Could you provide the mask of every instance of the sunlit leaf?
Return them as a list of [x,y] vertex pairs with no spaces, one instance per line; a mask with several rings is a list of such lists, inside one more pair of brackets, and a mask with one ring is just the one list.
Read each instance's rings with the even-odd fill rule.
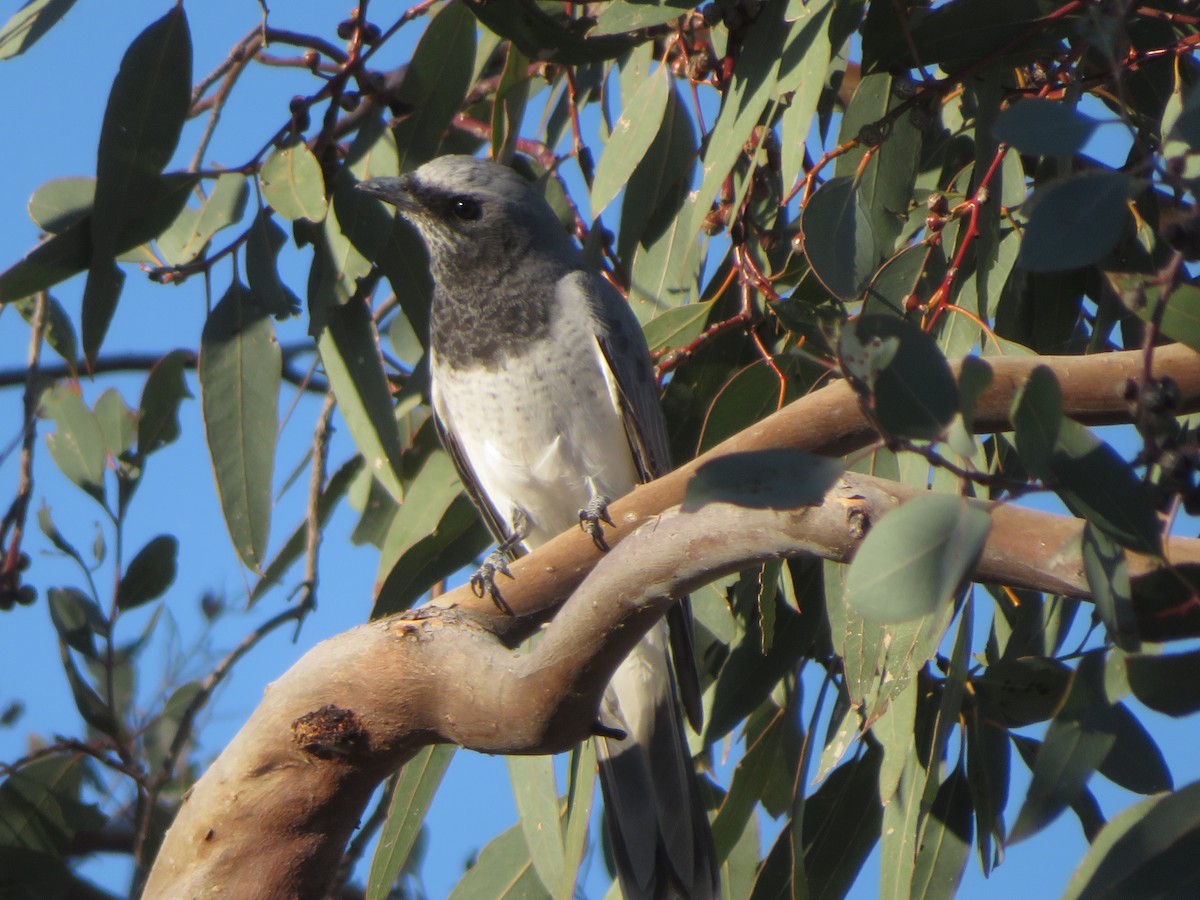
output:
[[386,900],[397,878],[404,869],[421,830],[423,821],[439,785],[457,748],[447,744],[432,744],[422,749],[403,766],[393,789],[386,820],[382,828],[367,880],[367,900]]
[[933,613],[949,602],[968,576],[991,528],[991,518],[986,511],[961,498],[937,494],[928,494],[914,498],[882,518],[868,533],[847,573],[846,602],[866,617],[883,622],[901,622]]
[[306,219],[317,223],[323,219],[327,209],[323,179],[319,165],[312,153],[302,141],[273,151],[263,163],[259,176],[264,198],[280,215],[289,220]]

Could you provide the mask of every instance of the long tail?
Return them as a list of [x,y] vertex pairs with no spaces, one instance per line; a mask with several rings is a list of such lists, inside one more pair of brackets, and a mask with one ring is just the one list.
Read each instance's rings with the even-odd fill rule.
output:
[[683,722],[668,653],[665,626],[659,625],[636,647],[615,674],[603,701],[602,720],[626,732],[625,740],[596,739],[608,829],[624,900],[654,900],[676,896],[693,900],[711,900],[720,896],[719,873],[711,832],[683,730]]

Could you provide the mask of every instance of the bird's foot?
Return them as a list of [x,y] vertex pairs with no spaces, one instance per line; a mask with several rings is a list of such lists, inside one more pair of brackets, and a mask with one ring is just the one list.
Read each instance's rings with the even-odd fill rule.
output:
[[482,598],[486,592],[497,607],[506,614],[512,615],[512,610],[502,596],[495,580],[496,573],[500,573],[512,579],[513,577],[507,565],[506,554],[503,549],[498,548],[487,557],[476,572],[470,578],[469,583],[476,596]]
[[603,534],[602,523],[615,527],[607,511],[608,498],[596,496],[582,509],[578,512],[581,529],[589,535],[599,551],[606,552],[609,548]]

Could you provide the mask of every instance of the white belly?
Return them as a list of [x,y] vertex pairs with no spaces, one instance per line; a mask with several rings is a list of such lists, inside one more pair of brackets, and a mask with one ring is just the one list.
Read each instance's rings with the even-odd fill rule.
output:
[[482,491],[511,526],[519,513],[525,516],[526,547],[536,547],[578,523],[578,510],[597,496],[612,500],[628,492],[637,482],[637,473],[620,414],[607,382],[602,354],[590,334],[559,335],[526,346],[520,360],[491,372],[483,368],[447,371],[433,359],[435,409],[464,452]]

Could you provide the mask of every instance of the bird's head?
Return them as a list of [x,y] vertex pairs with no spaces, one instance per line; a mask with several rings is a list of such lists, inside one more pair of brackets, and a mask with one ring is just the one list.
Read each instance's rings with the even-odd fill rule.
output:
[[555,255],[574,254],[575,250],[553,210],[533,185],[511,169],[497,163],[462,155],[448,155],[434,159],[410,173],[395,177],[374,178],[359,183],[358,189],[398,207],[399,213],[417,229],[429,250],[434,269],[445,273],[460,272],[467,264],[507,268],[516,256],[530,253]]

